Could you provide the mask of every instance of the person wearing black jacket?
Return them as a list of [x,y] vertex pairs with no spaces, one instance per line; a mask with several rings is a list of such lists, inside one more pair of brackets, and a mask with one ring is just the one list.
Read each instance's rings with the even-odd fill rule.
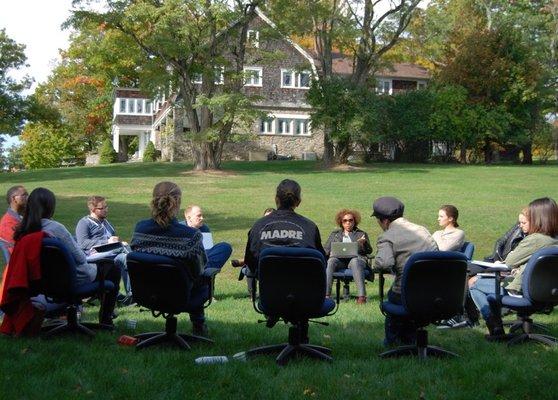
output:
[[275,199],[277,210],[257,220],[249,231],[244,260],[252,274],[256,274],[261,251],[267,247],[276,246],[311,248],[318,250],[325,256],[325,252],[322,246],[319,229],[313,221],[298,214],[293,210],[301,204],[301,187],[296,181],[285,179],[277,186]]
[[[325,250],[328,257],[326,274],[327,278],[326,296],[330,296],[331,292],[334,272],[340,269],[350,268],[353,273],[353,278],[356,284],[358,292],[357,304],[362,304],[366,303],[365,275],[365,270],[367,266],[367,255],[372,254],[372,248],[367,233],[358,228],[361,218],[360,213],[354,210],[346,209],[342,209],[336,214],[335,221],[339,228],[333,231],[329,236],[325,245]],[[331,256],[331,244],[335,242],[354,242],[358,243],[358,256],[351,258],[346,258],[342,259]]]
[[515,249],[520,242],[526,237],[529,228],[527,215],[528,209],[524,208],[519,215],[517,223],[513,226],[500,238],[499,238],[495,244],[493,253],[491,256],[485,257],[485,261],[492,262],[503,261],[510,252]]

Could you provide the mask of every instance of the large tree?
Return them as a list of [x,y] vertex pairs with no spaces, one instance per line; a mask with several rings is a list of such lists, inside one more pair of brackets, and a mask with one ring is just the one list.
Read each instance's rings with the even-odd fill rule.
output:
[[20,79],[15,79],[10,75],[14,71],[26,65],[25,46],[17,43],[6,34],[5,29],[0,29],[0,133],[13,135],[19,133],[26,117],[28,109],[26,99],[23,92],[31,86],[32,79],[26,76]]
[[45,109],[56,110],[58,115],[48,114],[42,118],[38,118],[42,123],[63,125],[66,132],[77,142],[83,145],[79,152],[96,150],[103,140],[109,138],[113,101],[112,97],[115,84],[126,86],[138,85],[137,65],[141,65],[141,54],[127,36],[115,31],[107,31],[102,24],[85,23],[71,35],[69,49],[60,52],[61,60],[55,67],[45,83],[39,84],[32,98]]
[[[358,87],[374,88],[374,80],[372,76],[383,64],[383,57],[397,42],[408,25],[420,0],[357,0],[353,1],[329,0],[274,0],[270,2],[270,13],[286,33],[304,36],[310,35],[313,39],[313,50],[318,62],[317,72],[319,80],[315,83],[324,96],[313,96],[313,106],[324,111],[328,106],[320,106],[319,101],[329,101],[331,90],[337,90],[340,83],[333,75],[333,57],[335,52],[341,52],[352,61],[352,71],[346,79],[347,90]],[[347,140],[347,131],[335,128],[346,125],[344,121],[336,121],[316,115],[314,119],[324,130],[324,165],[328,166],[337,161],[344,161],[352,146],[353,140]]]
[[[83,8],[74,12],[71,23],[78,28],[84,23],[95,22],[101,24],[108,30],[115,30],[127,36],[144,55],[144,60],[138,67],[142,81],[151,94],[165,94],[174,101],[175,109],[183,111],[185,115],[193,152],[194,168],[200,170],[219,168],[224,144],[230,136],[233,126],[250,106],[250,102],[241,94],[248,25],[260,1],[192,0],[170,0],[164,1],[148,0],[120,1],[106,0],[104,13]],[[73,4],[86,6],[87,1],[76,0]],[[223,85],[217,85],[222,72],[224,76]],[[203,85],[195,84],[198,76],[202,77]]]

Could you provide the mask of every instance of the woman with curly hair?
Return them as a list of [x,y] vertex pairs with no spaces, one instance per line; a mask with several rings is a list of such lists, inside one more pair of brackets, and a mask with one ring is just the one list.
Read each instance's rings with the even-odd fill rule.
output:
[[[366,295],[364,270],[367,265],[366,256],[372,252],[372,248],[367,233],[357,227],[361,220],[361,216],[358,211],[347,209],[342,209],[336,214],[335,221],[339,228],[335,230],[330,234],[324,247],[326,254],[329,258],[327,264],[327,268],[326,273],[327,277],[326,296],[330,296],[333,279],[333,273],[340,269],[350,268],[353,273],[353,278],[357,286],[358,295],[357,304],[362,304],[366,303]],[[330,256],[331,250],[331,244],[334,242],[354,242],[358,243],[358,256],[351,258],[342,259]]]

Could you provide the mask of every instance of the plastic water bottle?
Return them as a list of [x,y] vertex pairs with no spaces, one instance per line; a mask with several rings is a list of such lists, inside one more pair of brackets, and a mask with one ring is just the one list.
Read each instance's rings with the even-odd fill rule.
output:
[[198,364],[223,364],[228,362],[228,357],[226,356],[203,356],[195,359],[195,363]]
[[240,352],[233,355],[232,357],[234,360],[243,362],[247,361],[247,357],[246,352],[242,351],[244,352]]
[[135,330],[137,326],[137,320],[133,319],[128,319],[124,322],[126,322],[126,328],[128,328],[130,330]]

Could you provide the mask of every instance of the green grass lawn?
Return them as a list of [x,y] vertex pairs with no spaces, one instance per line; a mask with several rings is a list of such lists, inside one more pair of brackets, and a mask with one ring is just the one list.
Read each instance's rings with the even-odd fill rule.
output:
[[[51,340],[0,338],[0,399],[101,398],[130,399],[203,398],[253,398],[418,399],[553,399],[558,398],[558,350],[531,344],[511,348],[484,340],[485,327],[454,331],[429,329],[430,342],[461,354],[460,359],[419,361],[414,359],[380,360],[377,356],[383,349],[383,317],[379,311],[376,283],[367,285],[369,302],[363,306],[343,302],[337,314],[328,319],[330,326],[310,325],[310,342],[333,347],[334,362],[330,364],[304,360],[296,361],[283,368],[276,366],[272,357],[261,357],[245,363],[232,361],[222,365],[195,365],[194,358],[204,355],[228,355],[257,346],[286,341],[287,325],[279,324],[271,330],[256,322],[259,318],[246,295],[246,283],[237,281],[238,271],[227,265],[217,279],[216,301],[206,311],[213,346],[195,346],[191,352],[157,347],[140,352],[116,344],[119,335],[164,329],[164,320],[135,308],[120,308],[116,333],[99,333],[92,341],[79,337],[56,338]],[[438,206],[449,203],[456,205],[460,212],[459,223],[476,247],[475,259],[490,254],[494,241],[514,223],[521,208],[534,198],[548,196],[558,199],[558,168],[554,166],[446,166],[375,164],[354,171],[323,171],[311,162],[225,163],[223,173],[196,174],[185,164],[134,164],[35,171],[0,175],[0,194],[15,184],[24,184],[29,190],[41,186],[51,189],[58,197],[55,218],[73,231],[76,223],[86,212],[86,198],[93,194],[106,195],[110,205],[109,218],[123,239],[130,239],[136,221],[149,217],[149,202],[154,184],[168,179],[179,184],[183,191],[183,207],[191,203],[201,204],[216,241],[228,241],[234,246],[233,258],[242,258],[248,229],[267,207],[274,206],[274,189],[283,178],[295,179],[301,184],[303,201],[298,211],[316,222],[324,240],[334,227],[333,218],[338,208],[347,207],[361,211],[363,220],[360,226],[370,234],[373,245],[381,230],[370,216],[373,199],[386,195],[396,196],[406,204],[406,218],[435,231]],[[553,334],[558,335],[558,316],[555,312],[548,316],[537,316],[537,320],[551,324]],[[190,331],[188,316],[180,315],[179,330]],[[137,328],[133,333],[124,326],[127,318],[138,319]],[[95,319],[95,308],[86,308],[85,319]]]

